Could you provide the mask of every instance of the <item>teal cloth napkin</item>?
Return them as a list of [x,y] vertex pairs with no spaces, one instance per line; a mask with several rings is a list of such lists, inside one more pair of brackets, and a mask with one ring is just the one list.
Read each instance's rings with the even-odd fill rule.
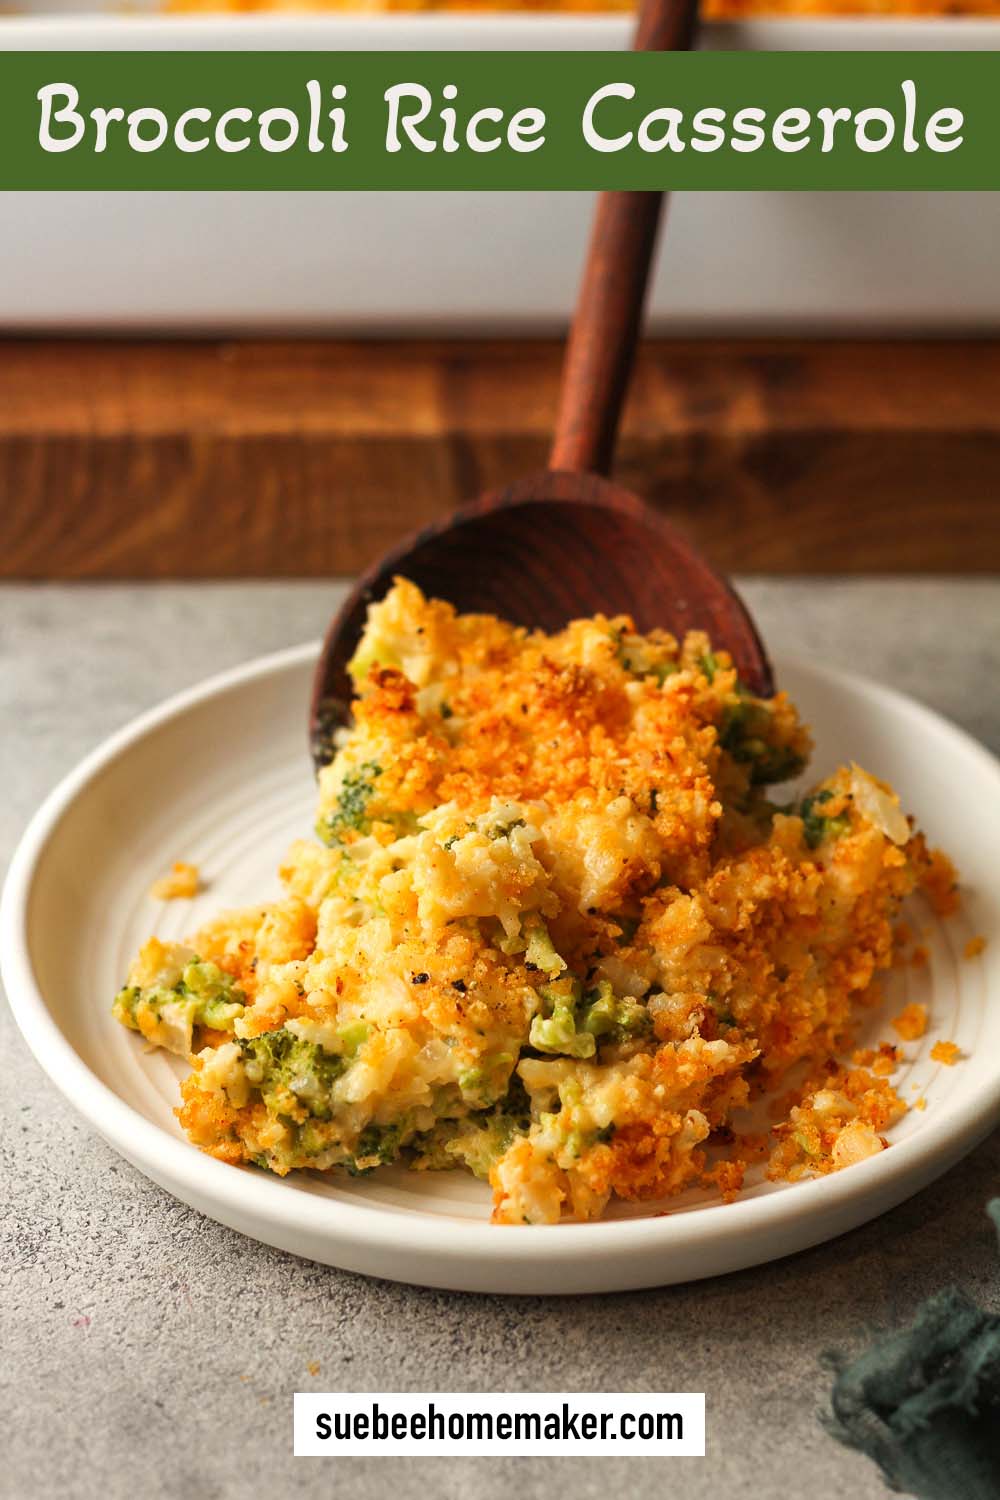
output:
[[[948,1287],[924,1301],[909,1328],[880,1337],[862,1356],[850,1362],[834,1354],[826,1360],[837,1372],[829,1412],[821,1420],[839,1442],[868,1456],[877,1464],[891,1489],[925,1500],[1000,1500],[1000,1317],[985,1312],[956,1287]],[[986,1210],[1000,1233],[1000,1198],[989,1203]]]

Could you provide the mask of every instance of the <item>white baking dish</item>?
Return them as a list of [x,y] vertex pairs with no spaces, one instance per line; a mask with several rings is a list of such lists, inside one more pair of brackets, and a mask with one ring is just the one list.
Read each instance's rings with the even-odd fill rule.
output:
[[[591,208],[587,193],[0,194],[7,233],[0,240],[0,329],[11,331],[317,331],[359,334],[551,331],[563,324],[571,305]],[[651,301],[651,324],[656,330],[686,332],[985,332],[1000,329],[1000,282],[994,266],[1000,234],[1000,194],[688,193],[676,197]],[[234,15],[213,17],[91,14],[72,0],[0,20],[0,48],[249,50],[620,49],[628,44],[631,20],[621,15]],[[998,50],[1000,20],[860,20],[764,21],[706,28],[705,46],[749,50]]]

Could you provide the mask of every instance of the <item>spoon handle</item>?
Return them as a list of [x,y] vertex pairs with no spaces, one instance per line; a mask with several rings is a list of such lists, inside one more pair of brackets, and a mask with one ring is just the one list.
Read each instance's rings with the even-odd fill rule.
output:
[[[549,469],[607,474],[610,469],[619,418],[631,370],[642,317],[647,284],[665,194],[657,192],[603,192],[599,198],[563,367],[559,405]],[[697,0],[643,0],[633,50],[689,50],[697,16]]]

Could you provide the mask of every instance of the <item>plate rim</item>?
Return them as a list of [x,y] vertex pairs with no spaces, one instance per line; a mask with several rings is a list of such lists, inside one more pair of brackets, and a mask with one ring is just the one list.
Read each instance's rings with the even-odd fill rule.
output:
[[[282,1241],[294,1233],[331,1248],[404,1250],[411,1255],[433,1255],[445,1275],[474,1257],[481,1271],[509,1267],[522,1273],[557,1256],[563,1267],[580,1265],[609,1252],[625,1264],[654,1250],[689,1254],[726,1236],[771,1232],[831,1214],[852,1203],[856,1225],[883,1212],[891,1195],[897,1203],[975,1146],[1000,1118],[1000,1072],[942,1111],[940,1119],[848,1171],[797,1183],[785,1191],[672,1213],[656,1211],[642,1217],[504,1229],[484,1219],[431,1215],[355,1200],[348,1202],[306,1192],[289,1192],[285,1180],[233,1169],[171,1134],[129,1104],[95,1074],[59,1028],[35,975],[28,946],[28,920],[35,873],[61,818],[90,782],[143,738],[202,703],[250,681],[302,667],[315,660],[320,644],[314,641],[263,655],[208,677],[133,718],[93,749],[55,785],[30,819],[14,851],[0,899],[0,971],[14,1020],[39,1066],[67,1101],[112,1147],[167,1190],[185,1201],[218,1205],[223,1223],[252,1217]],[[866,701],[885,700],[950,737],[1000,783],[1000,760],[969,733],[910,695],[859,674],[793,655],[778,654],[778,664],[859,693]],[[844,1231],[846,1225],[758,1259],[771,1260]],[[636,1283],[663,1284],[667,1274]],[[866,1203],[877,1200],[883,1205],[864,1212]]]

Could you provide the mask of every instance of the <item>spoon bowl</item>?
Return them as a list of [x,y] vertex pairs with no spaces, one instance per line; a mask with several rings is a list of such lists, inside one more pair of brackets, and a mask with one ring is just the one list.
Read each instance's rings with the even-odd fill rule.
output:
[[640,633],[660,626],[680,638],[690,629],[706,629],[713,642],[729,650],[745,684],[759,696],[774,692],[770,664],[751,617],[734,590],[663,516],[628,491],[595,475],[550,470],[522,479],[411,535],[361,577],[331,624],[315,679],[311,719],[313,757],[318,769],[332,757],[334,732],[348,722],[353,687],[347,668],[359,640],[369,604],[383,597],[399,574],[418,585],[427,596],[446,598],[462,613],[495,613],[532,629],[557,631],[571,619],[597,614],[630,616]]

